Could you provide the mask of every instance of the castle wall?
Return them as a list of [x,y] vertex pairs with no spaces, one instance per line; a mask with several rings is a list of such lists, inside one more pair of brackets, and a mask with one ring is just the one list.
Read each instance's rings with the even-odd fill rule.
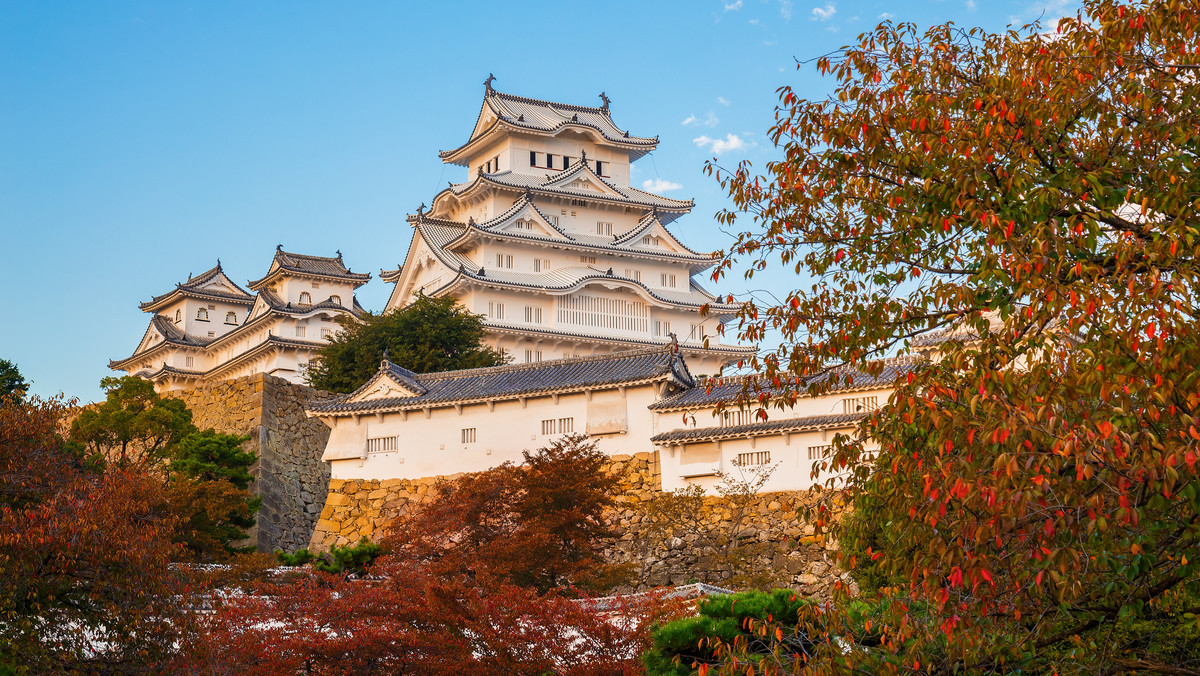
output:
[[256,480],[251,488],[264,499],[255,525],[249,538],[261,552],[278,548],[290,552],[307,545],[321,509],[324,505],[329,478],[329,464],[320,461],[330,430],[317,420],[305,417],[304,405],[327,394],[271,376],[258,374],[166,394],[182,399],[193,412],[193,423],[200,429],[212,428],[218,432],[251,436],[243,447],[258,454],[260,460],[251,468]]
[[[606,470],[621,477],[615,505],[605,517],[616,536],[605,552],[611,562],[629,564],[632,578],[625,591],[698,581],[737,587],[787,586],[806,594],[827,597],[836,579],[852,584],[850,578],[833,564],[837,544],[814,534],[814,527],[801,520],[796,511],[815,496],[801,492],[748,493],[743,500],[720,496],[681,501],[662,491],[657,452],[611,456]],[[353,544],[361,538],[380,539],[396,521],[417,511],[436,491],[436,484],[461,475],[412,479],[333,479],[309,547],[315,551]]]

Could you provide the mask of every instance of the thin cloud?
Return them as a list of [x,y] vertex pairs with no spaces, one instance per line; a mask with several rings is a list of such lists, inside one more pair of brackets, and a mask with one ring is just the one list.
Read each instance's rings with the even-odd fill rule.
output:
[[836,13],[836,6],[832,3],[827,3],[822,7],[814,7],[812,10],[812,20],[819,21],[829,21]]
[[682,121],[682,126],[702,126],[711,128],[719,124],[719,119],[713,112],[709,111],[705,118],[701,119],[694,115],[689,115],[686,119]]
[[877,20],[884,21],[894,19],[895,15],[889,12],[882,12],[877,18]]
[[792,17],[792,4],[791,0],[780,0],[780,13],[784,20],[790,20]]
[[643,190],[653,193],[662,193],[682,188],[682,185],[671,181],[659,178],[643,180],[642,186]]
[[693,139],[694,144],[701,148],[709,147],[714,154],[719,155],[732,151],[742,150],[749,146],[747,142],[737,135],[730,133],[724,139],[718,138],[714,139],[704,135]]
[[731,3],[724,4],[724,11],[726,12],[739,10],[743,4],[743,0],[736,0],[735,2]]
[[721,96],[717,96],[717,102],[724,106],[728,106],[730,105],[730,101],[725,98]]

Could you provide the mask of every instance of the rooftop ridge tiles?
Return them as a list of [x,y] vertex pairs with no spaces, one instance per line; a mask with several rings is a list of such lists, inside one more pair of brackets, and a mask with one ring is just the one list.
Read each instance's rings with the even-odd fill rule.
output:
[[[581,337],[631,345],[635,344],[647,347],[662,346],[670,343],[660,343],[632,338],[624,338],[609,336],[598,336],[591,334],[579,332],[570,332],[544,328],[540,328],[495,322],[489,322],[485,325],[490,329],[494,329],[529,333],[559,335],[573,337]],[[722,345],[708,347],[691,345],[680,343],[680,351],[708,351],[720,353],[741,354],[749,354],[757,350],[752,346]]]
[[531,370],[536,370],[550,366],[559,366],[634,358],[663,353],[677,353],[678,344],[673,343],[615,352],[609,354],[572,357],[521,364],[507,364],[496,366],[419,374],[415,374],[419,383],[441,380],[447,380],[484,375]]
[[[651,208],[656,207],[673,211],[690,211],[695,205],[693,200],[681,200],[629,188],[642,195],[675,203],[659,205],[649,201],[641,201],[632,197],[627,197],[623,200],[608,195],[599,195],[543,185],[535,186],[525,186],[503,181],[498,179],[501,174],[480,174],[473,181],[455,184],[441,192],[450,191],[456,196],[466,192],[482,182],[486,182],[499,186],[516,190],[524,190],[528,188],[546,193],[566,195],[594,200],[601,200],[620,203],[628,203]],[[506,175],[519,175],[507,171]]]
[[683,428],[659,433],[651,437],[650,442],[657,443],[676,441],[697,441],[709,439],[750,434],[765,431],[781,431],[833,426],[847,425],[864,418],[868,414],[860,412],[845,414],[828,414],[795,418],[784,418],[733,426],[713,426],[701,428]]

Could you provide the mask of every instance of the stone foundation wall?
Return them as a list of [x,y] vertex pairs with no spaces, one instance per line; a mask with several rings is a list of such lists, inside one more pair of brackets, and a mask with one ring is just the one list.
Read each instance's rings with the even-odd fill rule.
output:
[[271,551],[277,548],[290,552],[307,545],[325,499],[330,474],[328,464],[320,461],[330,430],[320,421],[306,417],[303,408],[309,401],[325,397],[326,393],[263,374],[259,374],[166,394],[183,400],[193,412],[193,424],[202,429],[212,428],[218,432],[251,436],[243,447],[260,456],[252,471],[256,479],[253,488],[263,499],[256,525],[250,532],[250,539],[260,551]]
[[[621,477],[615,506],[605,517],[616,537],[605,553],[611,563],[628,565],[631,583],[620,591],[641,590],[657,586],[698,581],[738,588],[786,586],[808,595],[827,597],[835,579],[853,585],[848,575],[839,570],[832,560],[837,544],[815,535],[813,525],[802,522],[796,510],[815,498],[811,494],[790,492],[690,498],[662,493],[657,453],[612,456],[607,471]],[[401,480],[332,480],[309,547],[316,552],[354,543],[362,537],[376,539],[386,533],[394,522],[419,509],[435,492],[435,484],[456,476]]]

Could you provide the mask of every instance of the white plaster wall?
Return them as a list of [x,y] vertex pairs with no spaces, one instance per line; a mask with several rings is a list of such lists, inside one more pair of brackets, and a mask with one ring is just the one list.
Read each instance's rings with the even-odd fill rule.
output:
[[[507,462],[521,463],[523,451],[545,446],[560,434],[542,435],[542,420],[572,418],[575,433],[583,433],[587,430],[588,402],[586,393],[561,395],[557,404],[550,395],[527,399],[524,405],[518,400],[497,401],[492,411],[486,404],[464,405],[460,411],[452,407],[430,409],[427,418],[425,412],[391,413],[363,416],[356,423],[352,417],[325,418],[332,430],[325,457],[331,464],[333,478],[358,479],[416,478],[479,471]],[[643,385],[626,389],[627,432],[597,435],[598,448],[609,455],[651,451],[652,421],[646,408],[655,398],[653,385]],[[365,459],[361,458],[366,438],[398,436],[400,447],[394,452],[370,453]],[[462,444],[462,429],[476,428],[476,442]]]

